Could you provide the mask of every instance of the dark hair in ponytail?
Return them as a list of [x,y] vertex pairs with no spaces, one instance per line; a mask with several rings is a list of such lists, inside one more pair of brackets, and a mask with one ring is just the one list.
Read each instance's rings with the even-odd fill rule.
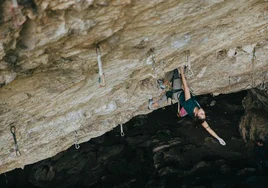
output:
[[261,139],[259,139],[255,142],[258,142],[262,144],[264,144],[264,141]]
[[201,118],[197,116],[195,116],[194,119],[196,123],[201,124],[205,121],[206,121],[206,118]]

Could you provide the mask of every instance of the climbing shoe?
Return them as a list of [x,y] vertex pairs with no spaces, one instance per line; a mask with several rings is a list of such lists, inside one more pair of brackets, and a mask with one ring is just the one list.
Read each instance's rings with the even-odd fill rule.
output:
[[159,86],[163,91],[166,87],[164,84],[164,81],[162,79],[158,79],[157,82]]
[[153,110],[154,109],[152,105],[153,105],[153,99],[149,99],[148,105],[148,109]]
[[176,79],[180,78],[180,73],[179,75],[178,69],[174,69],[173,72],[173,78]]

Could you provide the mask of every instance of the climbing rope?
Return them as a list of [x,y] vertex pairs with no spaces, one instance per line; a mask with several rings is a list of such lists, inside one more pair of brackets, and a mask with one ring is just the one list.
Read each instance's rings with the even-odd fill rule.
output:
[[19,157],[21,156],[21,154],[18,147],[16,136],[16,130],[15,126],[11,126],[10,129],[11,132],[13,137],[15,146],[16,156]]
[[75,140],[74,144],[76,149],[78,150],[80,147],[80,145],[78,143],[78,134],[76,130],[75,132]]
[[22,14],[21,9],[19,8],[17,0],[12,0],[11,10],[14,16],[15,21],[15,25],[16,27],[20,26],[26,21],[26,17]]
[[121,119],[121,115],[120,117],[120,127],[121,137],[124,137],[125,135],[124,130],[123,132],[123,127]]
[[102,66],[101,55],[101,51],[99,45],[96,45],[96,49],[97,57],[99,72],[99,86],[101,87],[105,86],[105,80],[103,71]]

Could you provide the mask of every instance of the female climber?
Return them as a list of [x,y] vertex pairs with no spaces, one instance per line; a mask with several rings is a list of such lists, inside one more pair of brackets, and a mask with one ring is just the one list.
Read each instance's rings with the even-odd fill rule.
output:
[[[149,108],[151,109],[155,109],[159,107],[160,106],[162,106],[164,101],[167,101],[168,97],[173,97],[171,98],[177,101],[178,101],[178,116],[183,116],[188,115],[195,119],[198,122],[206,129],[208,133],[218,140],[221,145],[226,145],[225,141],[216,134],[210,127],[206,121],[206,116],[205,112],[200,106],[196,100],[191,95],[189,87],[188,87],[184,73],[184,70],[181,66],[180,71],[180,76],[177,69],[176,68],[173,72],[173,76],[172,83],[173,89],[170,91],[166,92],[166,94],[162,98],[155,102],[153,102],[151,98],[151,100],[149,100]],[[182,108],[180,110],[180,106],[181,104]]]

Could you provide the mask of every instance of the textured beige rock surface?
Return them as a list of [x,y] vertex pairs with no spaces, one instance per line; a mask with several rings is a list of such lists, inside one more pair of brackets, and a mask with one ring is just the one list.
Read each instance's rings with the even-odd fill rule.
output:
[[[187,75],[190,86],[196,94],[210,93],[215,95],[223,93],[229,93],[255,87],[266,81],[268,70],[267,56],[268,46],[267,30],[268,26],[268,2],[263,0],[210,0],[198,1],[156,0],[152,1],[130,0],[35,0],[37,9],[32,9],[29,4],[23,4],[22,11],[28,20],[20,26],[16,26],[14,16],[10,9],[11,1],[0,2],[0,80],[1,84],[0,97],[0,173],[24,166],[52,156],[74,144],[75,132],[77,130],[78,142],[84,142],[93,137],[99,136],[118,125],[127,121],[133,116],[151,112],[146,108],[147,98],[160,96],[160,92],[157,88],[156,79],[175,68],[187,64],[190,69]],[[95,46],[97,42],[101,46],[103,67],[107,86],[99,88],[98,83],[98,68]],[[21,156],[15,157],[13,137],[9,130],[12,125],[16,126],[16,134]],[[185,50],[190,50],[190,62],[185,61]]]

